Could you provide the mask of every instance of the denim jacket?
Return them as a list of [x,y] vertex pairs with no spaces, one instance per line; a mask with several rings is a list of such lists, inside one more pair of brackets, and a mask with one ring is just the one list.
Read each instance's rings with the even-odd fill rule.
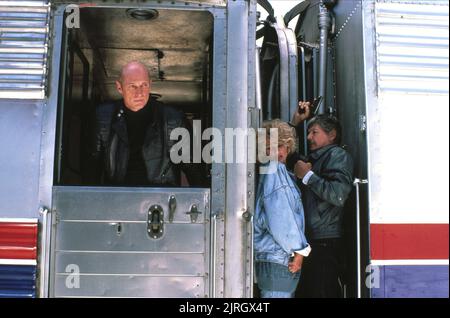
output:
[[256,261],[266,261],[280,264],[288,266],[289,258],[295,251],[301,250],[309,246],[306,240],[304,233],[305,226],[303,205],[302,204],[300,191],[294,181],[294,176],[289,173],[284,164],[274,161],[265,165],[273,165],[268,169],[275,172],[268,174],[261,174],[258,186],[254,222],[254,253]]

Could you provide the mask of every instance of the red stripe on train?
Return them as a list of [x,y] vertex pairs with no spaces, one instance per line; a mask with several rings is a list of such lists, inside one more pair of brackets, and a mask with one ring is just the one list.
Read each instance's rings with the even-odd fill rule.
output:
[[390,260],[413,259],[449,259],[449,224],[371,224],[370,227],[371,260]]
[[37,253],[37,241],[38,227],[37,223],[18,223],[0,222],[0,259],[36,259]]

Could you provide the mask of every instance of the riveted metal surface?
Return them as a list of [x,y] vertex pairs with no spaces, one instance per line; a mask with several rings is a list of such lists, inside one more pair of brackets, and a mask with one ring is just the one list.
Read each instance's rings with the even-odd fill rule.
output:
[[0,153],[0,193],[0,217],[37,217],[38,213],[38,198],[40,157],[41,129],[42,113],[44,105],[43,101],[13,100],[0,99],[0,143],[3,149]]
[[[209,242],[210,224],[209,189],[142,188],[54,187],[53,223],[55,227],[52,252],[54,256],[51,290],[52,296],[63,297],[91,296],[118,297],[203,297],[209,294]],[[149,209],[156,205],[160,206],[164,213],[164,232],[161,238],[155,239],[150,237],[147,232],[147,217]],[[80,288],[69,288],[65,282],[74,267],[80,272]],[[169,200],[172,195],[176,198],[177,204],[172,222],[169,221]],[[194,204],[200,213],[196,222],[192,222],[188,213]]]

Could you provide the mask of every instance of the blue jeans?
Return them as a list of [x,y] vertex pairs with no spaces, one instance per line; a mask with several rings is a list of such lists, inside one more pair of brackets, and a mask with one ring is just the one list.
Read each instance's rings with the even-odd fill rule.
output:
[[274,263],[257,261],[255,264],[256,277],[258,286],[261,292],[261,298],[293,298],[300,276],[300,272],[294,273],[289,272],[288,267],[283,265]]

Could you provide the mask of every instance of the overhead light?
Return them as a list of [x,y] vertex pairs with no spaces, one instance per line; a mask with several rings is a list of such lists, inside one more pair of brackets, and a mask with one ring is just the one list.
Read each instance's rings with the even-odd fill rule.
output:
[[142,21],[146,21],[151,20],[157,18],[159,14],[157,10],[153,9],[140,9],[134,8],[132,9],[128,9],[126,12],[127,16],[130,18]]

